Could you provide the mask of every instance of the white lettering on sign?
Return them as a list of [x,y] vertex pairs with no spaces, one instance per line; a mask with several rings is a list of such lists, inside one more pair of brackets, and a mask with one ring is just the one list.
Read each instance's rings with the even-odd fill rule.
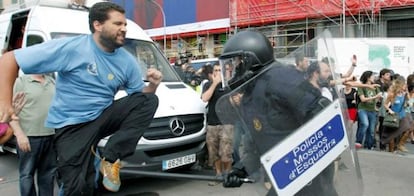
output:
[[305,142],[298,146],[293,149],[294,158],[293,161],[296,168],[290,173],[289,178],[292,180],[296,178],[297,176],[301,174],[313,165],[331,149],[336,143],[335,139],[328,140],[328,138],[324,135],[323,131],[320,130],[307,139]]

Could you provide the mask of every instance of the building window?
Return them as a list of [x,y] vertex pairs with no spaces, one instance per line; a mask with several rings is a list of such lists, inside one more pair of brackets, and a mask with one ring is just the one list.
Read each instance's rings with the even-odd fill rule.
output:
[[387,37],[414,37],[414,18],[410,18],[410,19],[388,20],[387,23]]

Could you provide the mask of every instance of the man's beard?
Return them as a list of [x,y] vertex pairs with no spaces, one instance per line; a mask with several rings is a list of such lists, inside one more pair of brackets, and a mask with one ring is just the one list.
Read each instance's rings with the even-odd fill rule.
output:
[[113,49],[116,49],[123,46],[125,44],[123,43],[119,43],[116,41],[116,37],[108,36],[108,35],[104,33],[102,34],[101,34],[100,38],[101,42],[105,47]]
[[324,87],[329,87],[329,81],[330,80],[326,79],[319,78],[318,80],[318,84],[321,88]]

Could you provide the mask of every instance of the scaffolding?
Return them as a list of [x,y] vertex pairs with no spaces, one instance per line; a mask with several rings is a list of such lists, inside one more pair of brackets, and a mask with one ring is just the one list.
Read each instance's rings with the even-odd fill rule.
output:
[[[282,0],[266,1],[244,0],[230,0],[230,17],[231,25],[236,30],[243,28],[251,28],[256,29],[264,33],[273,44],[276,57],[282,57],[301,46],[314,37],[321,31],[325,29],[330,29],[335,37],[379,37],[384,30],[382,25],[381,8],[388,7],[401,7],[414,4],[414,0],[385,0],[381,1],[369,0],[324,0],[320,1],[304,0]],[[306,55],[312,56],[311,53]]]

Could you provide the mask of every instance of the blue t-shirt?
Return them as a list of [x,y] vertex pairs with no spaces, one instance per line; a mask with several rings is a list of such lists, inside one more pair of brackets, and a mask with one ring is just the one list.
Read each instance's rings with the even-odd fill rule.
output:
[[397,95],[395,98],[394,102],[391,106],[391,110],[398,114],[400,119],[404,118],[405,116],[405,112],[406,114],[404,107],[405,99],[405,95]]
[[145,85],[141,77],[141,72],[140,67],[134,57],[123,48],[116,49],[113,53],[108,53],[98,48],[91,35],[82,35],[74,37],[59,39],[36,45],[27,48],[15,50],[14,53],[19,66],[25,74],[33,74],[58,72],[56,83],[56,93],[49,109],[48,117],[45,123],[45,127],[58,128],[66,126],[90,121],[95,119],[113,102],[114,96],[122,86],[128,94],[142,91]]

